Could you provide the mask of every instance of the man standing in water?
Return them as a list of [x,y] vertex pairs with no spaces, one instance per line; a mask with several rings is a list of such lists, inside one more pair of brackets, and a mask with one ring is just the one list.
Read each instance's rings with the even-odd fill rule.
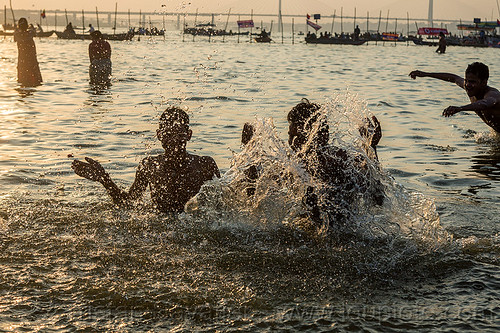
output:
[[111,48],[110,43],[103,39],[102,33],[98,30],[91,32],[92,41],[89,45],[89,50],[90,66],[89,68],[90,84],[95,85],[109,85],[110,83],[112,69],[111,56]]
[[471,103],[463,106],[449,106],[443,111],[442,116],[449,117],[461,111],[474,111],[484,122],[498,133],[500,133],[500,92],[495,88],[488,86],[487,83],[489,76],[489,69],[485,64],[478,62],[474,62],[468,66],[465,72],[465,79],[457,75],[448,73],[430,73],[417,70],[411,72],[409,75],[413,80],[417,77],[430,77],[454,83],[465,90],[470,99]]
[[18,77],[18,82],[25,87],[34,87],[40,85],[42,79],[37,58],[36,47],[33,38],[35,32],[28,30],[28,23],[26,18],[20,18],[18,22],[18,27],[14,34],[14,41],[17,42],[18,52],[18,63],[17,67]]
[[439,34],[438,48],[437,48],[436,52],[440,54],[444,54],[445,53],[447,44],[446,39],[444,34],[445,33],[441,31]]
[[218,168],[212,157],[194,155],[187,152],[186,145],[191,138],[193,132],[189,128],[189,117],[185,111],[175,107],[171,107],[164,111],[160,118],[157,136],[165,150],[164,154],[144,158],[138,166],[135,180],[128,192],[120,189],[112,180],[110,176],[98,162],[87,157],[85,162],[77,160],[73,161],[72,168],[77,175],[102,184],[115,203],[122,206],[128,206],[140,197],[149,185],[153,202],[156,208],[162,212],[182,212],[187,201],[197,194],[204,182],[220,176]]

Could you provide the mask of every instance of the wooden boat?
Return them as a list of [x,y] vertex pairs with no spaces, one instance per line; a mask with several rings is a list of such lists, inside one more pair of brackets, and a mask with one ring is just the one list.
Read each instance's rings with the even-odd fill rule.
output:
[[347,45],[360,45],[364,44],[367,40],[356,40],[349,38],[327,37],[322,37],[318,38],[315,36],[311,35],[305,38],[306,43],[311,44],[326,44]]
[[[34,37],[49,37],[55,32],[53,31],[49,31],[47,32],[36,32],[34,35]],[[14,34],[14,32],[12,31],[0,31],[0,36],[13,36]]]
[[257,36],[259,37],[255,37],[254,40],[258,43],[270,43],[272,41],[271,37],[267,36]]
[[52,36],[55,31],[53,30],[45,32],[42,31],[42,32],[39,31],[35,33],[35,37],[48,37]]
[[[91,36],[88,34],[80,34],[74,33],[60,32],[56,31],[55,33],[59,39],[80,40],[91,40]],[[101,34],[103,35],[103,39],[108,40],[122,41],[127,40],[132,40],[134,34],[130,32],[126,32],[128,33],[110,34]]]
[[270,43],[272,40],[270,36],[271,32],[267,32],[264,30],[263,30],[253,39],[258,43]]

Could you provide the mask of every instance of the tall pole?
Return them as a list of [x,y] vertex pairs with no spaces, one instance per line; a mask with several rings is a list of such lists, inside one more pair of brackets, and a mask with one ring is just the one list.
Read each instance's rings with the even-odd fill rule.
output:
[[67,12],[66,8],[65,10],[65,14],[66,22],[66,26],[69,24]]
[[16,27],[16,21],[13,8],[12,5],[12,0],[10,0],[10,7],[13,20],[13,26]]
[[407,39],[406,37],[407,41],[407,47],[409,44],[409,29],[410,25],[409,12],[407,12]]
[[[397,17],[395,20],[395,34],[398,35],[397,30]],[[398,39],[398,37],[396,37],[395,44],[395,46]]]
[[117,16],[117,1],[115,4],[115,12],[114,21],[113,32],[114,36],[116,34],[116,30]]
[[[388,30],[389,14],[389,10],[388,10],[386,22],[386,26],[385,31],[387,34]],[[383,45],[385,45],[385,41],[384,40]]]
[[85,25],[84,14],[84,10],[82,10],[82,33],[86,32],[85,31]]
[[128,27],[130,31],[131,28],[131,20],[130,13],[130,9],[128,9]]
[[380,9],[379,16],[377,31],[376,46],[380,35],[379,30],[380,32],[381,16],[382,12]]
[[341,7],[341,18],[340,16],[341,20],[341,34],[343,34],[343,7]]
[[369,35],[369,11],[367,11],[367,26],[366,30]]
[[225,35],[227,31],[228,24],[231,11],[231,8],[229,8],[228,14],[224,30],[223,39],[223,43],[225,40]]
[[278,22],[279,30],[282,30],[282,16],[281,7],[282,9],[281,4],[282,4],[281,0],[279,0],[279,5],[278,18]]
[[99,18],[98,13],[98,9],[96,5],[96,18],[97,22],[98,30],[100,30]]
[[354,25],[353,29],[357,28],[356,27],[356,6],[354,9]]
[[333,34],[334,29],[334,25],[336,13],[336,9],[335,8],[334,13],[332,19],[332,23],[331,30],[330,34]]
[[292,46],[294,43],[294,19],[292,16]]
[[432,28],[433,26],[433,0],[429,0],[428,17],[428,23]]
[[[249,39],[250,37],[249,42],[253,41],[252,40],[252,37],[253,27],[251,27],[250,30]],[[253,22],[253,9],[251,9],[251,19]],[[261,32],[262,30],[262,23],[261,25]]]
[[283,27],[283,21],[281,21],[281,30],[282,44],[284,43],[284,37],[283,32],[284,34]]
[[186,27],[186,14],[184,14],[183,25],[182,41],[184,42],[184,39]]

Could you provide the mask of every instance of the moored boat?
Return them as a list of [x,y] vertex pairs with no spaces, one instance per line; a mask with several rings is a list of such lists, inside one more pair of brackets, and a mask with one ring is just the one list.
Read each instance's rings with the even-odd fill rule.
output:
[[[90,34],[81,34],[65,32],[61,32],[55,31],[56,34],[59,39],[82,40],[91,40],[91,38]],[[110,40],[122,41],[127,40],[132,40],[134,34],[130,32],[126,32],[128,33],[110,34],[103,34],[103,39]]]
[[330,36],[328,37],[322,37],[318,38],[314,35],[312,35],[305,37],[305,39],[306,43],[311,44],[326,44],[347,45],[360,45],[364,44],[367,40],[356,40],[349,38],[342,38]]

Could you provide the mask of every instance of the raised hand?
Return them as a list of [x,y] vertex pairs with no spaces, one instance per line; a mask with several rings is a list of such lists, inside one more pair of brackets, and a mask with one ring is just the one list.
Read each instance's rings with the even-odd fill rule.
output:
[[409,75],[412,79],[416,79],[416,77],[422,77],[424,76],[424,72],[417,70],[410,72]]
[[102,183],[110,177],[99,162],[88,157],[84,157],[87,162],[80,161],[75,159],[72,164],[72,168],[76,174],[84,178]]
[[453,106],[449,106],[444,110],[442,114],[444,117],[448,117],[452,116],[457,113],[461,111],[460,107]]

